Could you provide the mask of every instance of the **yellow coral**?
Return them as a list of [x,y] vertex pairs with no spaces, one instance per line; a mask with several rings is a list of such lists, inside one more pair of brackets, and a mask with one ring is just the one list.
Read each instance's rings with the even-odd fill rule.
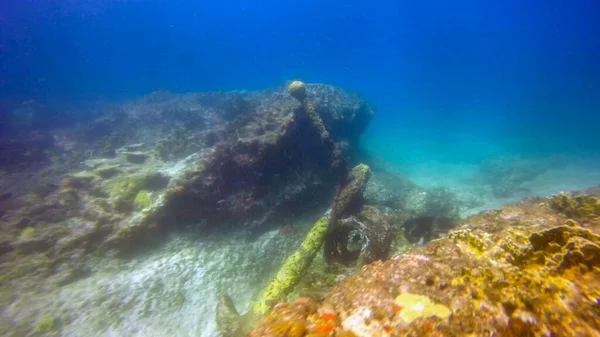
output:
[[580,218],[595,218],[600,217],[600,199],[589,195],[580,194],[572,195],[564,193],[553,196],[549,201],[551,207],[569,217]]
[[448,318],[451,314],[451,310],[447,307],[441,304],[434,303],[426,296],[409,293],[403,293],[396,297],[396,302],[403,308],[400,312],[400,318],[406,322],[409,323],[419,318],[435,316],[444,319]]
[[479,235],[475,233],[472,229],[468,228],[462,228],[453,231],[449,233],[448,237],[457,243],[461,242],[465,244],[467,250],[474,254],[474,255],[479,256],[485,252],[489,245],[486,243],[486,239],[483,234]]
[[[600,216],[592,216],[598,198],[574,195],[557,196],[551,210],[548,203],[526,202],[508,208],[511,212],[518,211],[518,219],[503,217],[491,212],[471,218],[472,227],[466,227],[451,232],[450,239],[436,240],[418,253],[426,252],[429,261],[435,262],[417,266],[426,274],[418,278],[419,273],[403,272],[405,264],[390,262],[364,269],[357,277],[348,279],[333,292],[327,300],[337,304],[347,312],[341,320],[342,328],[353,331],[357,336],[389,336],[480,335],[487,331],[495,331],[508,336],[536,336],[545,334],[549,331],[558,336],[596,336],[599,332],[597,303],[600,296]],[[397,288],[406,287],[420,295],[405,293],[400,295],[392,305],[389,317],[379,313],[379,304],[386,300],[377,297],[387,291],[388,283],[378,283],[389,275],[400,275]],[[434,275],[434,284],[445,285],[439,289],[430,287],[426,276]],[[444,297],[442,303],[434,303],[434,298],[432,292]],[[556,208],[562,208],[568,219],[557,214]],[[452,311],[448,303],[456,304],[456,311]],[[399,312],[390,318],[393,311]],[[415,266],[407,266],[412,271]],[[435,320],[446,318],[444,322]]]
[[600,265],[600,236],[595,234],[588,229],[563,225],[537,232],[532,233],[529,238],[534,253],[530,254],[535,256],[539,262],[546,262],[546,265],[552,269],[562,269],[577,265],[584,266],[591,268]]

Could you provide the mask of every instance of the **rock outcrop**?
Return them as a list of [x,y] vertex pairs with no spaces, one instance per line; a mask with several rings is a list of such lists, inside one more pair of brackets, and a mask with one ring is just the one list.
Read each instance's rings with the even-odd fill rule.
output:
[[470,217],[445,238],[434,240],[387,261],[378,261],[364,267],[356,274],[348,277],[334,287],[321,303],[309,298],[299,298],[292,302],[279,304],[249,336],[520,336],[598,336],[600,332],[598,313],[600,293],[600,200],[596,190],[588,194],[562,194],[544,199],[533,199]]
[[[346,170],[331,166],[332,147],[337,159],[351,162],[356,155],[360,135],[366,128],[375,111],[359,98],[327,85],[305,84],[302,104],[284,88],[260,92],[222,92],[179,95],[159,92],[112,108],[87,125],[60,130],[60,137],[43,136],[44,146],[52,148],[40,162],[40,168],[28,172],[11,169],[0,175],[2,231],[0,235],[0,257],[7,273],[2,278],[11,282],[22,277],[34,278],[38,276],[49,280],[48,284],[65,284],[91,273],[85,261],[96,253],[103,256],[108,253],[127,254],[162,241],[168,231],[191,227],[207,231],[232,227],[260,230],[327,209],[338,182],[346,177]],[[328,132],[329,143],[325,144],[303,108],[310,103],[313,118],[317,115]],[[11,149],[10,158],[19,158],[17,151],[26,151],[6,140],[2,148]]]

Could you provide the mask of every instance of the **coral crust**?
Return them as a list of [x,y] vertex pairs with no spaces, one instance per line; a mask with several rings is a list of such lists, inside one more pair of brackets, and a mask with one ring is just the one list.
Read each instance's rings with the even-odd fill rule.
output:
[[[570,195],[562,194],[544,199],[531,199],[493,211],[483,212],[464,220],[462,225],[450,232],[448,236],[411,249],[391,260],[373,262],[334,286],[322,302],[317,305],[317,312],[325,308],[335,316],[332,329],[325,336],[349,334],[357,336],[600,336],[600,238],[598,234],[600,223],[595,209],[596,201],[594,196],[583,194]],[[314,332],[310,329],[318,322],[318,316],[306,311],[296,311],[282,304],[265,317],[278,317],[279,321],[292,314],[300,321],[305,320],[305,337]],[[265,318],[255,331],[266,331],[271,321]],[[264,334],[264,336],[281,336],[274,334]]]

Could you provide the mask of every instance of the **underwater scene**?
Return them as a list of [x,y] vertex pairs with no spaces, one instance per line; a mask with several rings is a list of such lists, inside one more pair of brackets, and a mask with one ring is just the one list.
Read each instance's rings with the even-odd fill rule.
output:
[[275,337],[600,336],[600,2],[595,0],[415,1],[365,1],[0,0],[0,335],[10,337],[123,337]]

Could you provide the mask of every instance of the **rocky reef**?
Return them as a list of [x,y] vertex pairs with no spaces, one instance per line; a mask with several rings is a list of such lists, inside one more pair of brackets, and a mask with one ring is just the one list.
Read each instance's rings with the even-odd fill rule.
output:
[[[3,191],[3,212],[5,245],[13,248],[53,246],[59,238],[68,237],[64,246],[77,246],[76,241],[84,241],[89,245],[88,237],[94,237],[94,244],[117,250],[132,248],[132,240],[169,230],[174,226],[201,224],[206,228],[229,226],[262,228],[319,208],[319,201],[328,199],[339,180],[345,176],[345,170],[332,169],[330,159],[333,145],[336,156],[352,159],[356,154],[358,140],[375,111],[357,97],[330,86],[315,84],[303,86],[303,102],[310,102],[312,118],[318,117],[322,127],[328,126],[328,145],[323,144],[320,133],[313,125],[302,104],[283,88],[264,92],[239,92],[178,95],[158,93],[116,107],[83,127],[61,132],[56,145],[47,134],[25,142],[5,141],[7,162],[19,162],[18,154],[27,150],[13,144],[22,144],[31,150],[42,149],[34,154],[40,163],[46,160],[45,179],[40,179],[40,170],[33,172],[31,181],[24,185],[22,173],[6,170],[2,181]],[[63,233],[57,233],[48,229],[60,223]],[[46,153],[42,156],[44,147],[49,147],[57,151]],[[40,138],[43,146],[29,146]],[[58,157],[75,158],[68,162]],[[33,240],[37,243],[15,243]],[[28,240],[14,240],[20,236]]]
[[[168,232],[186,230],[207,232],[229,228],[250,229],[258,232],[326,210],[339,181],[346,177],[346,162],[352,162],[357,156],[359,138],[374,114],[373,108],[357,96],[327,85],[302,83],[302,101],[290,94],[286,87],[259,92],[217,92],[180,95],[165,93],[155,93],[133,101],[107,108],[94,119],[58,129],[33,130],[31,124],[0,137],[0,204],[1,208],[0,261],[2,265],[2,305],[8,305],[17,293],[28,287],[41,291],[70,283],[94,272],[92,261],[116,255],[125,256],[163,241]],[[322,129],[315,129],[315,120],[328,132],[324,139]]]
[[[161,92],[105,109],[92,120],[78,120],[81,125],[43,131],[28,128],[0,137],[0,308],[0,334],[10,336],[97,335],[119,331],[124,335],[182,335],[216,333],[217,328],[225,335],[276,336],[591,336],[599,334],[600,193],[595,191],[528,200],[461,220],[461,211],[476,204],[442,188],[422,188],[409,181],[367,164],[358,149],[359,140],[374,114],[373,108],[360,98],[330,86],[295,81],[282,88],[260,92],[221,92],[178,95]],[[542,172],[544,167],[509,168],[502,162],[482,167],[483,183],[502,197],[522,188],[526,182]],[[215,305],[203,303],[209,297],[215,301],[223,290],[226,294],[217,308],[217,325],[205,324],[208,316],[213,320]],[[185,323],[156,328],[185,315]],[[316,221],[310,229],[290,224]],[[234,287],[245,282],[254,283],[252,290]],[[123,323],[122,315],[138,320],[135,324]],[[250,313],[240,316],[235,306]]]
[[[441,234],[455,223],[457,205],[453,196],[443,191],[425,190],[379,170],[373,176],[368,166],[361,164],[349,171],[349,166],[360,162],[358,142],[374,113],[373,108],[358,97],[329,86],[295,81],[285,88],[260,92],[205,93],[180,95],[155,93],[137,100],[106,108],[93,119],[76,126],[47,130],[21,130],[0,141],[0,148],[4,161],[0,161],[1,210],[0,261],[2,266],[0,304],[3,308],[24,306],[41,293],[51,294],[103,271],[106,266],[123,263],[152,247],[167,244],[170,233],[205,234],[231,229],[250,231],[249,240],[274,227],[284,234],[290,223],[323,214],[334,200],[331,210],[307,237],[307,243],[284,263],[277,282],[266,288],[263,297],[253,300],[260,317],[277,303],[300,294],[325,290],[350,271],[397,252],[397,237],[421,243]],[[20,317],[17,329],[9,328],[19,311],[0,320],[0,332],[33,331],[35,336],[70,330],[68,315]],[[230,302],[221,307],[234,309]],[[433,219],[425,226],[424,218]]]
[[389,260],[371,263],[334,286],[324,299],[318,301],[309,297],[300,297],[291,302],[278,304],[248,336],[596,336],[600,334],[599,306],[600,296],[600,196],[598,189],[578,194],[561,194],[547,198],[531,199],[466,218],[459,227],[451,230],[448,236],[414,248]]

